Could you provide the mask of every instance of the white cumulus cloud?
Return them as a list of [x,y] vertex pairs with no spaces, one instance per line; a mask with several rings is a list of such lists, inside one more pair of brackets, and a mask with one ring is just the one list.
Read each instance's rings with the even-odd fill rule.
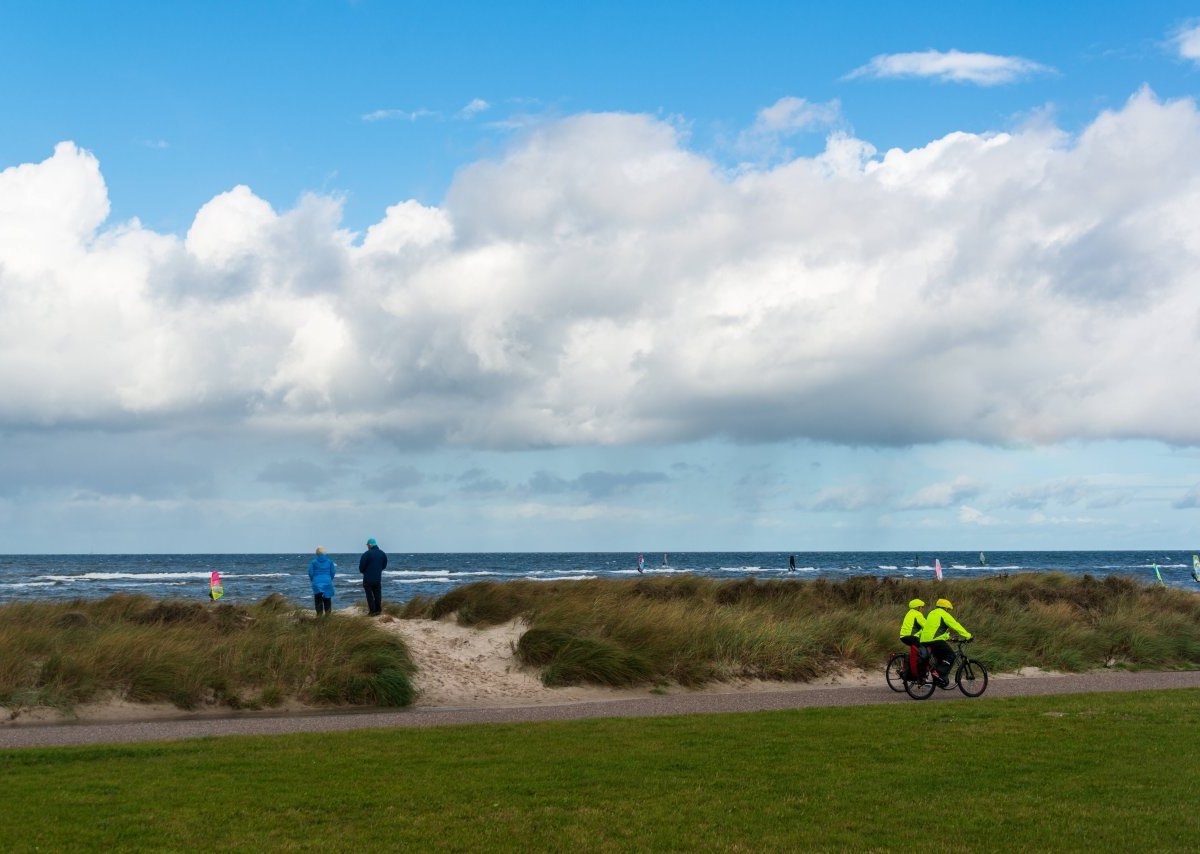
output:
[[964,476],[960,476],[951,481],[927,485],[898,503],[898,509],[926,509],[945,508],[958,505],[964,500],[978,496],[982,490],[976,482]]
[[459,111],[459,117],[469,119],[480,113],[488,110],[492,106],[489,102],[481,98],[474,98]]
[[[1005,134],[952,133],[917,148],[882,152],[843,131],[831,135],[823,153],[731,173],[691,148],[673,125],[645,115],[582,114],[532,127],[498,156],[463,166],[440,205],[401,200],[361,235],[344,229],[338,199],[309,196],[279,212],[244,185],[221,192],[199,210],[184,237],[154,232],[136,221],[110,222],[107,189],[95,156],[67,142],[47,158],[0,171],[0,387],[0,428],[168,429],[319,435],[341,443],[374,436],[401,444],[512,448],[650,443],[725,438],[755,442],[802,438],[858,445],[893,445],[960,440],[1000,444],[1142,437],[1177,444],[1200,444],[1200,402],[1186,394],[1200,353],[1200,231],[1200,114],[1192,100],[1165,101],[1143,90],[1074,135],[1043,125]],[[969,481],[928,486],[906,500],[913,507],[951,506],[974,496]],[[869,488],[820,495],[828,510],[880,500]],[[1014,505],[1036,505],[1042,494],[1011,495]]]
[[925,51],[877,55],[864,65],[846,74],[846,79],[863,78],[929,78],[946,82],[970,83],[985,86],[1005,84],[1040,74],[1053,73],[1054,69],[1025,58],[975,52],[926,50]]
[[1178,509],[1196,508],[1200,507],[1200,483],[1199,482],[1174,501],[1172,506]]
[[1181,58],[1200,63],[1200,23],[1192,22],[1176,31],[1172,43]]
[[801,98],[789,96],[782,98],[769,107],[760,110],[751,129],[751,133],[769,133],[792,132],[826,127],[837,122],[841,116],[840,104],[836,100],[828,103],[814,103]]
[[963,504],[958,510],[957,517],[959,523],[965,525],[972,525],[987,526],[997,524],[1001,521],[995,517],[989,516],[975,508]]
[[378,109],[362,115],[362,120],[370,123],[389,120],[401,120],[414,122],[422,118],[435,116],[436,112],[423,108],[408,110],[390,108],[388,109]]
[[840,104],[837,100],[825,103],[814,103],[802,98],[788,96],[780,99],[772,105],[759,111],[752,126],[741,133],[736,141],[739,151],[773,157],[781,148],[781,140],[801,132],[827,129],[838,124],[842,119]]

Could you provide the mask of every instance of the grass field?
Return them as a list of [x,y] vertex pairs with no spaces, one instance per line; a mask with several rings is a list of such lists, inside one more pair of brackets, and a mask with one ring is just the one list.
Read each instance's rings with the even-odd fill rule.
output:
[[931,850],[936,851],[1190,851],[1200,847],[1200,821],[1192,796],[1200,787],[1200,691],[1188,690],[802,710],[754,714],[392,730],[264,738],[239,737],[141,745],[0,751],[7,850],[264,850],[629,851]]

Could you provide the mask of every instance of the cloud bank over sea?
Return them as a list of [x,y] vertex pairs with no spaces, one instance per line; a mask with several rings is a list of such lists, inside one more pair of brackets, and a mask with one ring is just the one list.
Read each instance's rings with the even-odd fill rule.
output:
[[362,234],[342,228],[339,198],[309,194],[281,212],[240,184],[206,202],[184,235],[157,233],[136,221],[113,222],[101,162],[73,142],[60,143],[49,158],[0,171],[0,385],[0,428],[31,429],[240,431],[319,438],[336,445],[381,438],[403,447],[450,446],[497,449],[690,441],[716,437],[752,442],[797,439],[881,446],[960,440],[996,445],[1138,438],[1181,444],[1200,443],[1200,400],[1187,393],[1200,347],[1200,115],[1192,99],[1164,100],[1144,89],[1073,136],[1042,119],[1007,133],[952,133],[915,149],[882,151],[840,129],[816,156],[732,169],[693,149],[678,124],[641,114],[583,113],[531,128],[499,155],[462,166],[440,206],[401,200]]

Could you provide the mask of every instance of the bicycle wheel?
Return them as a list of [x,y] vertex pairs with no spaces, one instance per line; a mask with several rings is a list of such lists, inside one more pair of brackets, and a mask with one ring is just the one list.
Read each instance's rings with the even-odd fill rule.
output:
[[905,659],[906,655],[901,653],[893,653],[889,660],[885,670],[885,675],[888,686],[894,691],[899,692],[904,692],[904,676],[903,678]]
[[931,677],[927,676],[926,678],[917,680],[909,680],[904,683],[904,689],[912,699],[920,700],[928,699],[932,695],[935,690],[935,684]]
[[986,667],[980,662],[976,660],[965,658],[956,673],[956,682],[962,693],[968,697],[977,697],[983,694],[988,684],[988,673]]

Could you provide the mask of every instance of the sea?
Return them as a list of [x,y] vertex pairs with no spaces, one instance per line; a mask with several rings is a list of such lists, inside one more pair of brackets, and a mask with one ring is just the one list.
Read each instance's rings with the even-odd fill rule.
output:
[[[980,552],[843,552],[644,552],[642,571],[646,577],[692,575],[723,579],[843,579],[856,576],[933,579],[936,560],[947,579],[990,577],[999,574],[1061,572],[1073,575],[1128,576],[1146,584],[1158,584],[1200,591],[1200,584],[1192,579],[1193,553],[1176,551]],[[170,554],[76,555],[0,555],[0,601],[94,599],[117,593],[135,593],[163,599],[207,599],[211,571],[219,571],[228,603],[254,603],[275,592],[303,606],[312,602],[307,570],[312,554]],[[454,587],[478,581],[574,581],[599,578],[628,578],[638,576],[639,553],[391,553],[383,581],[385,602],[403,602],[417,596],[436,598]],[[357,554],[330,555],[337,565],[335,609],[358,603],[362,598]],[[789,559],[794,554],[797,571],[789,572]]]

